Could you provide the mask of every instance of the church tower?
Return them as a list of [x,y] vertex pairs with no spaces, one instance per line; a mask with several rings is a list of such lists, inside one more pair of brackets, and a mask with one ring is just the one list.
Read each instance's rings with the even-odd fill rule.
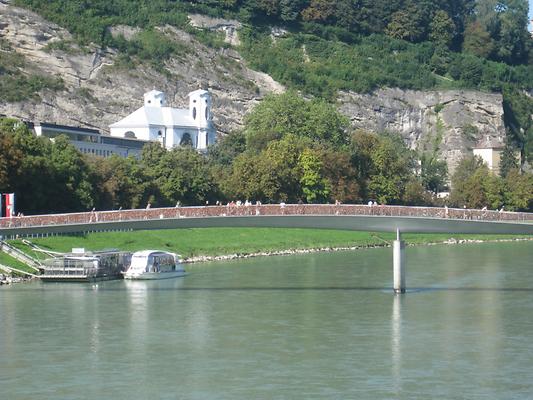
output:
[[189,108],[190,116],[193,120],[193,122],[198,128],[198,133],[196,147],[198,150],[205,151],[208,145],[213,144],[215,140],[215,133],[212,121],[211,108],[211,96],[208,91],[200,89],[189,93]]
[[211,108],[211,97],[209,92],[205,90],[197,90],[189,93],[189,105],[190,115],[196,125],[200,128],[210,128],[212,123]]
[[160,91],[154,90],[151,91],[144,94],[144,106],[151,107],[166,107],[166,97],[164,93]]

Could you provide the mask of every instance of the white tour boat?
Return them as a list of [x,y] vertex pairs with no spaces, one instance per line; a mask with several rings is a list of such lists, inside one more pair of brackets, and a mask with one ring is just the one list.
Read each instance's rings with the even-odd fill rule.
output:
[[140,280],[151,280],[171,278],[183,276],[187,273],[186,272],[179,262],[177,255],[163,251],[149,250],[146,250],[133,253],[130,266],[128,268],[123,274],[125,279]]

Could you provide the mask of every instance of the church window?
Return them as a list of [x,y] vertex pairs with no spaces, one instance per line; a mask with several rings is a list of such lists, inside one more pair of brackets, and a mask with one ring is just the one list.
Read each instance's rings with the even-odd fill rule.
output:
[[190,134],[186,132],[183,135],[180,142],[180,146],[192,146],[193,144],[192,139]]
[[148,104],[152,103],[151,102],[151,100],[148,100]]
[[193,119],[195,120],[196,119],[196,115],[197,111],[196,112],[196,107],[194,107],[193,110]]
[[136,136],[134,132],[132,131],[127,131],[124,135],[125,138],[136,138]]
[[208,110],[206,107],[205,112],[205,118],[207,121],[208,117],[209,113],[208,114]]
[[158,136],[162,136],[162,132],[160,129],[158,132]]

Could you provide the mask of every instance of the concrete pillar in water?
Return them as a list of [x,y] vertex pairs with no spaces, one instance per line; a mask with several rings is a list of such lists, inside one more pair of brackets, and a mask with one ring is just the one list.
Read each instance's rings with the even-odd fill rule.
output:
[[405,293],[406,289],[405,280],[405,242],[401,240],[400,235],[399,229],[397,229],[397,239],[393,241],[393,289],[395,294]]

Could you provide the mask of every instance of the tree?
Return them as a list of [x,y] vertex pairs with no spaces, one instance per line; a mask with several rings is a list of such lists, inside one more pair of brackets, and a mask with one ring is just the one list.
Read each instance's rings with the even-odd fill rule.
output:
[[455,31],[455,26],[452,20],[444,10],[438,10],[435,14],[432,21],[430,25],[430,32],[429,36],[430,40],[434,41],[438,45],[448,47],[450,46],[454,37]]
[[413,163],[412,155],[406,147],[400,136],[383,136],[377,145],[372,150],[370,154],[372,164],[372,168],[375,173],[369,177],[368,188],[370,192],[370,196],[378,200],[378,202],[383,204],[400,203],[406,182],[412,177]]
[[[457,207],[480,208],[490,205],[487,202],[491,201],[491,207],[496,208],[499,206],[498,202],[500,201],[497,196],[498,190],[497,186],[492,179],[489,179],[489,172],[488,168],[483,162],[481,158],[468,155],[461,160],[452,177],[452,190],[450,194],[450,202]],[[487,197],[487,188],[492,185],[491,195]]]
[[317,142],[331,143],[335,145],[341,145],[346,141],[345,132],[349,124],[348,119],[340,114],[334,107],[323,100],[305,100],[292,91],[279,95],[269,95],[259,104],[255,107],[245,120],[245,132],[247,148],[253,151],[260,151],[266,148],[269,142],[277,140],[289,134],[308,138]]
[[444,46],[437,46],[430,60],[429,64],[433,72],[434,72],[440,75],[445,75],[448,70],[449,66],[450,66],[451,60],[450,52],[448,48]]
[[217,192],[217,187],[211,177],[206,158],[191,148],[175,148],[166,152],[160,160],[154,172],[154,176],[157,187],[162,196],[161,205],[174,205],[179,201],[185,205],[199,205],[204,204],[206,200],[213,200]]
[[[93,174],[93,185],[97,188],[95,201],[97,209],[116,209],[120,208],[129,209],[133,209],[146,206],[150,196],[150,187],[153,178],[146,175],[144,166],[138,160],[133,157],[124,158],[117,155],[104,159],[90,156],[87,161]],[[155,168],[156,164],[151,166]]]
[[327,22],[335,13],[335,2],[327,0],[311,0],[309,6],[302,11],[302,17],[304,21],[314,21]]
[[432,156],[422,155],[421,160],[421,169],[420,176],[423,187],[435,194],[442,191],[446,188],[447,174],[447,165],[445,161],[441,161]]
[[393,14],[390,22],[385,29],[385,33],[389,36],[393,38],[406,40],[413,41],[420,36],[420,31],[418,26],[411,13],[407,11],[398,11]]
[[493,53],[495,44],[489,33],[481,23],[476,21],[467,25],[463,45],[463,50],[474,55],[485,58],[489,58]]
[[521,174],[518,169],[514,169],[509,171],[504,181],[505,193],[505,204],[507,209],[511,211],[533,211],[533,173],[527,173]]
[[351,154],[345,149],[338,149],[331,147],[320,148],[320,157],[322,164],[323,176],[328,182],[330,192],[329,197],[330,202],[339,201],[345,203],[355,203],[361,200],[360,188],[358,181],[358,174],[356,169],[351,162]]
[[431,197],[420,182],[416,179],[410,179],[405,186],[405,190],[403,196],[403,203],[407,205],[416,206],[431,204]]
[[298,167],[301,169],[302,173],[300,180],[301,187],[307,203],[320,203],[326,201],[330,192],[328,181],[323,176],[323,164],[316,152],[308,148],[301,153],[298,162]]
[[235,133],[231,133],[221,138],[213,145],[208,147],[208,152],[207,154],[209,162],[215,165],[224,166],[229,166],[237,156],[245,151],[246,147],[246,138],[242,133],[239,132]]
[[13,137],[14,121],[11,122],[5,119],[0,119],[0,192],[7,192],[12,191],[13,183],[11,182],[16,182],[21,172],[23,153],[16,145]]
[[527,42],[531,40],[527,30],[528,20],[528,3],[524,0],[504,0],[502,10],[499,16],[500,23],[498,47],[497,52],[499,59],[512,64],[517,64],[527,60]]
[[290,134],[282,139],[270,142],[265,150],[258,153],[249,150],[237,156],[233,164],[231,173],[222,185],[223,191],[227,198],[253,199],[268,202],[290,201],[295,202],[302,198],[302,194],[300,181],[302,173],[298,163],[301,153],[312,143],[307,139]]
[[509,143],[508,142],[505,146],[501,155],[500,164],[500,175],[505,178],[511,170],[519,169],[519,163],[516,154],[517,150],[516,147]]
[[56,193],[50,198],[52,211],[56,212],[75,211],[83,211],[94,207],[93,194],[93,189],[90,178],[90,172],[84,157],[70,142],[67,136],[61,135],[54,139],[54,143],[51,147],[50,161],[54,174],[54,185]]

